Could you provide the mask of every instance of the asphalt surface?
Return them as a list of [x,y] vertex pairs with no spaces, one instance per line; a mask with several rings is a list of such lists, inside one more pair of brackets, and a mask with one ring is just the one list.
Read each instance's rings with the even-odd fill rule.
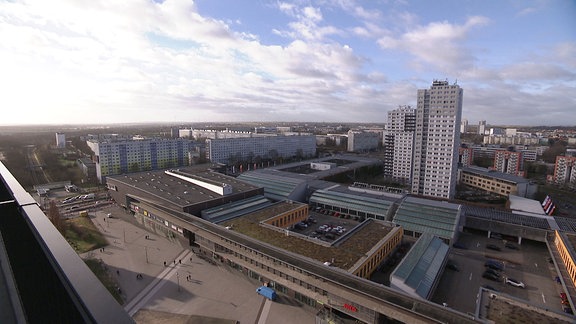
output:
[[[562,290],[562,286],[556,283],[554,278],[558,275],[554,266],[547,261],[549,253],[545,243],[524,240],[517,250],[510,249],[505,247],[505,241],[470,233],[462,233],[459,241],[467,246],[467,250],[457,249],[452,249],[449,257],[450,261],[457,265],[460,271],[446,269],[443,274],[432,300],[437,303],[446,303],[453,308],[466,313],[474,313],[476,308],[477,295],[481,286],[488,285],[503,293],[516,297],[543,308],[562,313],[560,294]],[[487,259],[494,259],[503,262],[505,267],[501,273],[499,282],[481,277],[486,269],[484,265]],[[523,282],[527,286],[523,289],[504,283],[506,276]],[[501,248],[501,251],[496,251],[485,248],[487,244],[493,244]]]

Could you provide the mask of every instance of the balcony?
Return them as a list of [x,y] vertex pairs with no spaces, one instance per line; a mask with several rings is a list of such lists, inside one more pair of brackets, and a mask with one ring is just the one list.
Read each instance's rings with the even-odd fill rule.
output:
[[26,192],[4,165],[0,162],[0,266],[2,270],[0,277],[0,323],[135,323],[132,319],[116,301],[51,223],[30,194]]

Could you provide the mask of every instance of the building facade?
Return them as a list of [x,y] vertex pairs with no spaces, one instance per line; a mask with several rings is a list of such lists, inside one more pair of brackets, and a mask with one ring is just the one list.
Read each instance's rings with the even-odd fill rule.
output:
[[132,140],[120,139],[116,140],[112,139],[89,139],[87,143],[94,153],[93,160],[96,165],[96,175],[99,181],[103,182],[106,176],[149,170],[155,170],[181,166],[185,166],[189,164],[189,152],[194,150],[194,146],[193,142],[187,139],[144,139]]
[[532,198],[537,190],[537,185],[524,178],[509,174],[478,167],[471,167],[469,168],[462,168],[460,172],[460,183],[466,185],[506,197],[510,195],[514,195],[527,198]]
[[467,119],[463,119],[461,122],[460,131],[462,133],[466,133],[467,131],[468,125],[468,121]]
[[64,133],[56,133],[56,147],[59,148],[65,148],[66,146],[66,137]]
[[430,89],[419,89],[417,95],[416,121],[414,147],[412,181],[412,193],[422,195],[443,198],[454,198],[457,177],[458,150],[460,146],[460,128],[462,108],[463,90],[456,84],[451,85],[446,81],[434,81]]
[[576,285],[576,253],[574,244],[576,243],[576,236],[572,234],[565,233],[555,230],[554,243],[558,250],[560,256],[566,268],[568,274],[571,280],[571,284]]
[[474,152],[473,148],[469,147],[460,147],[459,150],[459,166],[466,167],[468,167],[474,164]]
[[556,185],[562,186],[566,186],[570,188],[576,188],[576,157],[568,156],[557,156],[555,164],[553,180]]
[[347,152],[364,152],[372,150],[377,149],[380,143],[381,139],[381,133],[359,130],[348,130],[348,135]]
[[484,120],[480,121],[479,120],[478,133],[478,134],[483,135],[485,135],[486,131],[486,121]]
[[523,164],[523,160],[522,153],[518,152],[503,150],[499,150],[495,152],[493,169],[500,172],[511,174],[524,177]]
[[206,139],[206,155],[207,159],[214,163],[230,163],[232,160],[237,161],[246,161],[252,158],[272,159],[281,158],[288,158],[297,156],[306,157],[312,157],[316,155],[316,138],[312,135],[307,135],[303,136],[272,136],[239,138],[213,139]]
[[399,108],[388,112],[387,132],[384,136],[384,150],[385,154],[384,161],[384,165],[385,175],[409,183],[412,178],[412,163],[414,138],[416,115],[416,109],[406,106],[400,106]]

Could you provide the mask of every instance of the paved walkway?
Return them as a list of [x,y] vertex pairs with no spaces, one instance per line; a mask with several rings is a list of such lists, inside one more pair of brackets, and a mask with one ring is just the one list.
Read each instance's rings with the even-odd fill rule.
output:
[[[209,263],[192,252],[177,240],[151,233],[136,225],[133,217],[114,205],[90,214],[92,220],[110,243],[103,251],[97,250],[85,253],[81,257],[91,257],[102,260],[107,266],[109,271],[116,276],[124,298],[126,311],[140,323],[154,323],[162,319],[148,316],[146,321],[142,320],[139,311],[150,313],[151,310],[163,316],[171,316],[169,323],[184,323],[190,320],[190,316],[202,316],[202,322],[219,323],[233,323],[237,321],[241,323],[314,323],[314,310],[308,307],[304,307],[284,297],[272,303],[256,293],[257,283],[247,280],[246,275],[222,265]],[[108,212],[112,214],[112,218],[107,217]]]

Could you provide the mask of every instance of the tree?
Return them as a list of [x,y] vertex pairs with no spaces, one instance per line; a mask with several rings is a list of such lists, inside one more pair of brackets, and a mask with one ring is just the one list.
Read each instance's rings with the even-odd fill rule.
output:
[[48,215],[47,215],[49,219],[56,228],[61,234],[64,234],[65,228],[64,223],[61,216],[57,206],[55,200],[51,200],[49,206]]
[[132,163],[130,167],[129,172],[136,172],[140,171],[140,168],[138,163],[137,162],[133,162],[135,163]]
[[494,163],[494,158],[484,157],[476,156],[478,157],[474,157],[473,163],[477,166],[487,168],[492,167]]
[[543,152],[542,157],[543,160],[548,163],[555,163],[556,159],[557,156],[562,155],[565,153],[566,149],[566,143],[562,141],[554,141],[552,145],[547,149]]
[[249,163],[253,163],[254,161],[254,156],[255,156],[253,152],[251,151],[247,153],[246,161]]
[[278,151],[274,149],[271,149],[269,152],[269,156],[272,161],[277,162],[279,155]]
[[297,160],[302,160],[304,156],[303,151],[301,148],[298,148],[295,153],[295,156]]

